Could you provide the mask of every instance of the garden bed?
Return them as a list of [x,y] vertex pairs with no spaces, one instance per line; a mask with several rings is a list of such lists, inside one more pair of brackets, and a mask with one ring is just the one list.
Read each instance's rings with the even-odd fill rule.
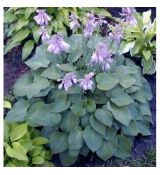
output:
[[[156,74],[152,75],[145,76],[145,77],[148,81],[150,85],[152,90],[153,96],[152,100],[150,101],[151,111],[152,115],[153,125],[151,125],[151,136],[142,137],[141,135],[138,135],[135,140],[134,144],[134,148],[131,155],[131,159],[127,160],[119,160],[118,158],[114,158],[114,157],[110,159],[105,162],[103,161],[94,154],[90,152],[87,157],[80,156],[78,160],[73,166],[80,167],[84,166],[84,167],[105,166],[127,166],[136,166],[136,162],[134,165],[129,161],[137,160],[137,167],[139,162],[138,160],[145,160],[146,152],[151,151],[149,150],[155,149],[156,145]],[[24,74],[29,71],[29,69],[21,60],[21,54],[22,50],[21,46],[18,46],[10,51],[5,57],[4,60],[4,95],[7,97],[10,93],[13,85],[19,77],[20,77]],[[61,166],[61,164],[57,155],[53,155],[53,161],[56,166]],[[112,8],[107,9],[112,13],[114,13],[112,15],[116,16],[117,11],[113,8]],[[151,8],[153,13],[152,14],[152,18],[156,17],[155,16],[155,8]],[[142,8],[137,8],[138,11],[144,11],[148,9]],[[155,161],[151,166],[157,166],[155,165],[154,165]],[[121,9],[120,7],[118,10],[118,15],[119,13],[119,9]]]

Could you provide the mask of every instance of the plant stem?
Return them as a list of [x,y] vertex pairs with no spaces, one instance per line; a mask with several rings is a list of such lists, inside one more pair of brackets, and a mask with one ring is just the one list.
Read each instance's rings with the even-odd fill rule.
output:
[[82,31],[82,40],[83,54],[83,62],[84,70],[86,68],[85,64],[86,50],[86,44],[83,31],[84,31],[83,20],[83,12],[82,14],[82,23],[81,27]]
[[[115,56],[115,60],[117,58],[118,52],[123,40],[124,39],[121,39],[121,40],[117,48],[117,49]],[[122,36],[122,37],[123,38],[125,31],[124,29]]]

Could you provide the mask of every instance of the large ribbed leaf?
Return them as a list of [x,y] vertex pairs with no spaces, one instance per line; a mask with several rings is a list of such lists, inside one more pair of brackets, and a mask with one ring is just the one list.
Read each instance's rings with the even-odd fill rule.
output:
[[108,109],[102,108],[104,109],[97,109],[95,113],[95,115],[96,119],[105,125],[111,127],[113,119],[113,115],[112,114]]
[[61,78],[62,74],[55,65],[54,67],[53,65],[53,67],[45,69],[42,73],[41,76],[49,79],[56,80]]
[[129,75],[126,75],[122,74],[118,76],[119,82],[119,83],[122,87],[127,88],[131,87],[136,81],[135,77],[134,79],[133,76]]
[[65,166],[69,166],[75,163],[78,157],[79,156],[71,156],[68,151],[64,151],[66,152],[60,153],[59,157],[60,157],[61,164],[65,167]]
[[66,38],[66,42],[71,45],[70,46],[70,47],[68,51],[70,53],[75,52],[78,48],[82,47],[82,34],[77,34],[73,35],[69,36],[71,37]]
[[13,108],[8,112],[5,119],[9,122],[20,122],[24,121],[27,113],[27,111],[29,107],[29,102],[26,100],[22,99],[20,100],[14,104]]
[[83,107],[80,103],[76,103],[78,104],[74,104],[71,106],[71,110],[75,116],[84,116],[86,113],[86,109],[84,108]]
[[71,105],[70,101],[68,101],[63,98],[60,98],[59,96],[59,98],[54,101],[54,102],[50,104],[51,106],[51,112],[57,112],[57,113],[67,110],[70,106]]
[[130,104],[131,103],[133,103],[133,101],[129,95],[123,91],[116,91],[113,95],[111,99],[112,102],[118,106],[126,106]]
[[152,93],[151,88],[148,82],[145,78],[142,78],[143,87],[144,91],[144,96],[145,94],[146,99],[150,101],[152,98],[153,97]]
[[66,111],[63,115],[62,120],[60,126],[60,128],[64,131],[69,132],[77,126],[78,126],[78,117],[77,117],[70,111]]
[[34,41],[32,40],[30,40],[26,42],[23,47],[22,54],[22,60],[23,60],[29,56],[32,51],[34,47]]
[[14,95],[19,96],[27,96],[28,98],[29,99],[33,97],[38,95],[39,94],[41,90],[46,89],[48,86],[49,88],[50,83],[47,79],[39,77],[37,80],[34,80],[30,73],[28,73],[26,74],[19,79],[17,81],[14,85],[14,90],[13,88]]
[[121,159],[125,159],[125,158],[129,157],[132,149],[132,144],[131,140],[130,140],[126,137],[122,135],[117,135],[118,143],[117,152],[116,150],[115,156],[121,158]]
[[105,135],[106,131],[106,126],[98,121],[94,116],[90,116],[89,121],[92,128],[99,133],[103,135]]
[[141,106],[135,102],[131,104],[128,106],[128,108],[131,115],[131,118],[134,120],[142,120],[142,116],[143,116],[141,112],[139,107]]
[[94,152],[100,147],[102,143],[103,137],[102,135],[95,131],[89,126],[87,126],[83,132],[83,137],[88,147]]
[[21,124],[15,127],[15,128],[10,134],[10,138],[12,142],[17,140],[23,137],[26,133],[28,128],[27,129],[27,124],[25,123],[23,124]]
[[27,114],[27,118],[26,116],[29,125],[35,127],[41,126],[45,126],[49,127],[54,126],[60,123],[61,119],[61,115],[57,113],[52,113],[50,109],[50,105],[45,104],[42,102],[37,102],[33,104],[29,110]]
[[115,105],[110,103],[109,101],[107,104],[107,107],[110,112],[111,111],[115,119],[121,123],[127,126],[130,124],[131,118],[129,111],[127,107],[121,107],[115,106]]
[[116,137],[117,131],[114,127],[111,128],[107,127],[106,129],[106,133],[104,137],[104,139],[108,141],[108,140],[112,140]]
[[77,67],[73,66],[73,64],[68,63],[66,64],[62,64],[58,65],[58,68],[63,71],[67,72],[71,72],[76,70],[76,68]]
[[68,151],[70,155],[70,156],[74,157],[79,155],[80,151],[80,149],[76,150],[74,149],[70,149],[70,147]]
[[67,60],[68,62],[73,63],[77,61],[81,56],[83,54],[83,50],[81,45],[79,48],[75,50],[71,53],[68,55]]
[[48,67],[49,63],[50,63],[49,59],[53,57],[53,55],[47,51],[47,49],[46,45],[42,45],[38,47],[37,47],[35,55],[27,61],[26,60],[25,64],[28,65],[31,69],[36,70],[39,68],[43,67],[44,68]]
[[120,65],[121,66],[117,66],[115,69],[115,73],[118,75],[122,75],[123,73],[123,75],[136,74],[137,73],[137,69],[136,68],[132,66],[128,66]]
[[78,150],[82,147],[84,142],[83,137],[83,133],[81,129],[80,128],[76,128],[72,130],[70,131],[72,132],[70,132],[68,140],[69,144],[69,149]]
[[87,99],[87,100],[84,106],[85,106],[86,110],[91,113],[95,111],[96,110],[96,106],[95,101],[91,99]]
[[96,49],[96,48],[101,41],[102,43],[103,37],[100,35],[96,36],[98,35],[93,35],[89,40],[87,43],[87,46],[92,49]]
[[30,34],[30,30],[27,28],[23,30],[21,30],[17,32],[16,33],[12,38],[12,42],[13,40],[15,43],[23,40]]
[[68,148],[68,134],[67,134],[64,132],[55,131],[51,136],[50,139],[50,147],[52,151],[52,154],[55,154],[60,153],[64,151]]
[[150,130],[150,123],[145,121],[131,121],[130,125],[128,126],[122,126],[122,130],[125,135],[134,136],[138,135],[140,133],[144,136],[151,135],[149,128]]
[[133,95],[131,95],[132,99],[133,99],[137,101],[142,103],[146,103],[147,102],[146,99],[145,95],[143,90],[138,90],[140,91],[137,91],[131,94]]
[[146,103],[138,103],[139,108],[142,115],[145,115],[150,116],[151,114],[151,112],[150,107],[148,102]]
[[101,90],[106,90],[106,91],[111,89],[116,86],[118,82],[119,82],[117,78],[113,77],[112,74],[106,73],[101,73],[96,76],[97,88]]
[[98,150],[97,149],[96,153],[99,157],[105,161],[113,156],[117,149],[118,144],[117,139],[113,138],[115,139],[108,141],[103,140],[102,144]]
[[25,148],[18,142],[13,142],[12,145],[12,147],[8,146],[6,150],[7,155],[12,158],[14,158],[21,161],[28,161],[28,158],[26,154],[27,153]]

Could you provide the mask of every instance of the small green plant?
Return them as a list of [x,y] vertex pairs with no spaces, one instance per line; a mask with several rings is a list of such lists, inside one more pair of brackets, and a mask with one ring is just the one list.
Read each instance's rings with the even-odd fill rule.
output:
[[5,120],[4,125],[4,166],[9,167],[17,167],[38,166],[53,166],[53,164],[49,161],[51,157],[50,156],[50,151],[46,150],[47,149],[43,146],[49,142],[47,138],[43,137],[40,136],[40,132],[34,128],[28,127],[27,123],[17,123],[13,122],[8,124]]
[[154,74],[155,72],[155,65],[156,47],[156,43],[155,39],[156,33],[156,19],[154,19],[153,23],[151,20],[151,10],[145,12],[143,12],[142,15],[139,13],[135,13],[135,17],[137,21],[137,23],[133,26],[129,26],[131,27],[126,26],[122,43],[121,48],[121,53],[125,53],[129,51],[130,51],[131,56],[137,57],[141,59],[142,59],[141,63],[143,67],[143,74]]
[[12,107],[10,102],[8,101],[4,101],[4,108],[9,109],[13,108]]

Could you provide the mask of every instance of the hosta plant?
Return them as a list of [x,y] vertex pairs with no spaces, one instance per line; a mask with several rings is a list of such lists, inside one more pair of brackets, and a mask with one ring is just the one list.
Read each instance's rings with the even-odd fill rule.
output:
[[[20,8],[13,7],[9,8],[5,8],[4,11],[4,22],[5,24],[4,29],[5,33],[5,37],[7,41],[5,45],[5,54],[13,48],[19,45],[23,45],[22,54],[22,58],[23,60],[27,58],[30,54],[34,48],[36,46],[40,44],[40,37],[42,33],[40,26],[42,25],[36,23],[35,19],[33,18],[37,13],[38,15],[40,9],[37,9],[37,7],[32,7]],[[107,11],[102,8],[83,8],[83,13],[80,8],[72,7],[65,8],[59,7],[48,7],[41,10],[45,10],[46,13],[48,13],[48,22],[47,29],[46,29],[49,34],[53,34],[57,32],[60,32],[66,35],[69,31],[69,15],[73,12],[77,14],[77,15],[80,19],[84,16],[81,16],[85,14],[89,11],[94,11],[95,14],[99,15],[103,15],[111,18],[111,14]]]
[[155,73],[155,69],[156,49],[156,43],[155,39],[156,35],[156,19],[154,19],[153,23],[151,20],[151,10],[145,12],[143,12],[142,15],[138,13],[135,13],[135,17],[137,22],[133,25],[128,27],[128,25],[126,28],[124,32],[124,35],[121,47],[121,53],[125,53],[129,51],[130,51],[131,56],[138,57],[138,58],[143,60],[141,60],[141,64],[143,68],[143,74],[153,74]]
[[46,138],[41,136],[40,132],[32,127],[28,127],[27,123],[15,123],[17,122],[7,123],[5,120],[4,125],[4,166],[9,167],[17,167],[38,166],[53,166],[53,165],[49,160],[51,159],[50,152],[44,146],[50,141]]
[[[118,32],[110,32],[109,36],[103,37],[96,31],[105,21],[103,17],[94,16],[92,13],[88,13],[86,17],[85,27],[72,13],[72,29],[75,30],[82,26],[83,34],[73,34],[68,37],[58,33],[48,38],[42,38],[46,41],[37,48],[34,56],[24,63],[31,68],[31,71],[18,79],[13,88],[13,92],[17,100],[12,109],[8,112],[5,120],[8,122],[27,122],[30,127],[40,127],[43,135],[49,139],[49,146],[53,155],[58,154],[61,162],[63,166],[69,166],[76,162],[80,154],[87,157],[89,150],[105,161],[113,156],[124,159],[129,157],[133,147],[134,139],[138,134],[146,136],[151,134],[149,129],[152,122],[150,107],[149,102],[152,98],[152,93],[149,85],[146,79],[142,76],[140,67],[128,58],[118,54],[118,50],[122,37],[122,29],[116,26]],[[132,19],[123,19],[127,21]]]

